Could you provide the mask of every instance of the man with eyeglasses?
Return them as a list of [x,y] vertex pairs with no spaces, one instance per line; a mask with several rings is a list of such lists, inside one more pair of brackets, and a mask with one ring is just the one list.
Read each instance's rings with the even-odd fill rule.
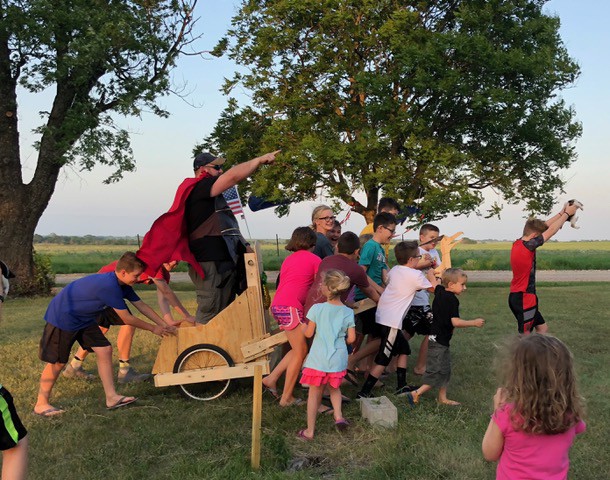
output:
[[186,200],[184,213],[190,250],[203,271],[203,278],[191,264],[189,268],[189,275],[196,288],[198,306],[196,316],[197,322],[206,323],[226,307],[239,291],[238,267],[249,245],[242,236],[237,221],[222,194],[226,190],[253,174],[260,166],[273,163],[279,150],[237,165],[224,172],[222,167],[226,159],[204,152],[194,158],[193,168],[197,182],[193,187]]

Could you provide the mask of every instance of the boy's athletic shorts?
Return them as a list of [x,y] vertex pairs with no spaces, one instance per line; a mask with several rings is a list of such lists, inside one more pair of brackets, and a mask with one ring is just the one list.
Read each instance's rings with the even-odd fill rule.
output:
[[15,447],[19,441],[27,435],[27,431],[23,425],[17,413],[14,405],[12,396],[8,390],[0,386],[0,450],[4,451]]
[[538,309],[538,299],[535,294],[520,292],[511,292],[509,295],[508,304],[518,323],[518,332],[522,334],[532,332],[537,325],[541,325],[545,323],[545,321]]
[[[108,329],[113,325],[121,326],[125,324],[113,308],[107,307],[98,315],[97,320],[97,324],[101,327]],[[126,310],[131,313],[129,309]]]
[[357,314],[355,319],[356,323],[356,330],[363,335],[370,335],[371,337],[378,338],[381,336],[380,325],[376,323],[375,317],[377,308],[375,307]]
[[430,306],[411,306],[403,320],[402,328],[412,337],[416,334],[425,335],[429,335],[433,318],[433,314]]
[[392,357],[400,355],[410,355],[411,352],[409,344],[403,334],[402,330],[383,325],[379,325],[381,342],[379,350],[374,360],[377,365],[388,366]]
[[430,339],[428,350],[425,375],[422,378],[422,383],[438,388],[445,387],[448,385],[451,375],[451,359],[449,347],[440,344]]
[[39,357],[42,361],[49,363],[67,363],[70,358],[70,352],[74,343],[78,342],[86,351],[93,352],[93,347],[104,347],[112,345],[101,331],[98,325],[94,324],[77,331],[66,331],[47,323],[40,342]]

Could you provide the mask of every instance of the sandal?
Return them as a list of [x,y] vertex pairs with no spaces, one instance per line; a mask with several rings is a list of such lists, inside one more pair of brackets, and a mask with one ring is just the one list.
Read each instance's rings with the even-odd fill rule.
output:
[[281,395],[276,388],[272,388],[264,386],[263,391],[263,393],[267,393],[272,396],[275,400],[279,400],[281,397]]
[[299,406],[305,403],[305,402],[303,399],[299,398],[295,398],[293,401],[287,404],[283,405],[280,402],[280,407],[284,408],[294,406]]
[[335,426],[340,432],[344,432],[349,427],[349,423],[345,418],[341,418],[335,421]]
[[305,434],[306,429],[302,429],[297,432],[297,438],[301,440],[308,441],[312,441],[314,437],[310,437],[306,435]]
[[318,414],[332,414],[334,411],[335,410],[331,407],[323,404],[318,408]]
[[[344,395],[341,395],[342,403],[342,404],[346,404],[351,402],[351,399]],[[323,400],[330,401],[330,395],[326,394],[322,396],[322,398]]]
[[419,395],[415,389],[414,391],[408,392],[406,395],[407,400],[410,406],[413,407],[419,402]]

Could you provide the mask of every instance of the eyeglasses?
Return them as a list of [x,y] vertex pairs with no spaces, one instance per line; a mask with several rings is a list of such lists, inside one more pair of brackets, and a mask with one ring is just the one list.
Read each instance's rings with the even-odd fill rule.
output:
[[422,255],[417,255],[415,256],[411,257],[417,259],[423,258],[422,257]]
[[222,167],[218,165],[204,165],[207,167],[212,168],[217,171],[223,170],[222,169]]
[[391,229],[383,225],[380,225],[384,228],[390,232],[391,232],[392,235],[394,235],[396,230],[395,229]]
[[336,218],[336,216],[327,216],[325,217],[320,217],[316,220],[320,220],[328,222],[329,221],[334,221]]

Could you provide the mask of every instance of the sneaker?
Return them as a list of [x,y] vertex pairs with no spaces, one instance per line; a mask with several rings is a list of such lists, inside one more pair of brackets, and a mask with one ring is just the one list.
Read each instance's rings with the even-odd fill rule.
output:
[[138,373],[134,368],[130,367],[127,369],[119,369],[118,376],[118,383],[122,384],[131,383],[136,383],[143,382],[150,379],[153,376],[150,374],[142,373]]
[[396,390],[395,393],[396,396],[405,396],[410,392],[417,390],[420,387],[413,385],[406,385]]
[[88,372],[83,369],[82,365],[75,369],[69,362],[62,372],[62,376],[68,378],[89,380],[93,380],[96,376],[89,372]]

